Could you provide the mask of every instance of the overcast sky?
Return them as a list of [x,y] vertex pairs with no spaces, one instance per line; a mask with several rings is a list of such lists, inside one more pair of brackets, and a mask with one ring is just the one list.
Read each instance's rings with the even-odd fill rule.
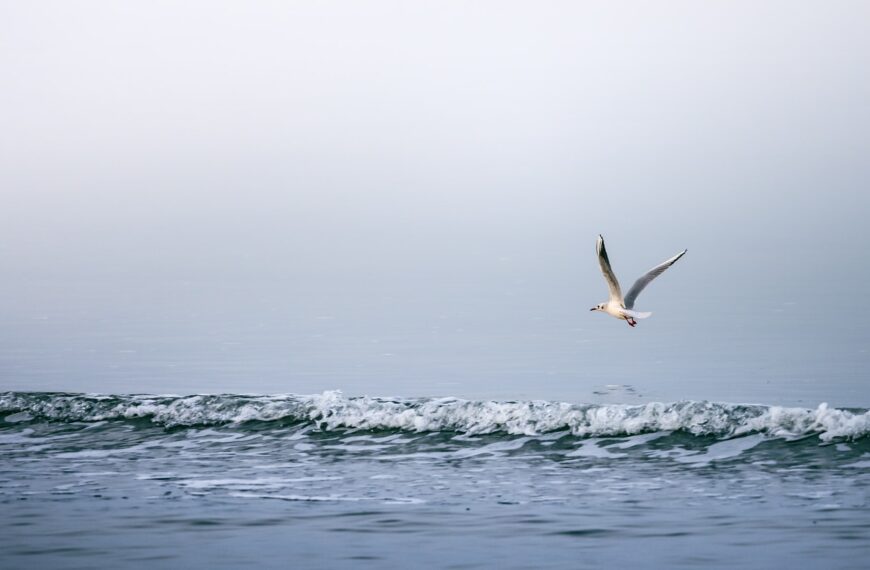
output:
[[380,265],[432,256],[445,265],[476,252],[500,257],[522,248],[588,247],[599,231],[634,248],[640,240],[665,252],[741,239],[723,233],[752,233],[753,238],[810,242],[809,234],[837,233],[824,239],[864,240],[870,148],[870,5],[863,2],[632,2],[624,4],[581,2],[4,2],[0,11],[0,170],[3,272],[41,277],[126,273],[207,278],[211,274],[290,272],[368,262]]

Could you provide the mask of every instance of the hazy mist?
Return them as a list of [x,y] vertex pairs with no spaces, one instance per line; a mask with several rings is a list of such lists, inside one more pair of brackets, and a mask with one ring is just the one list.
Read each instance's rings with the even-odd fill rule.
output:
[[[316,391],[333,388],[376,394],[584,398],[597,385],[626,382],[655,398],[813,399],[833,385],[835,404],[869,405],[867,300],[870,188],[870,4],[863,2],[282,2],[0,2],[0,388],[107,391]],[[636,330],[587,309],[607,297],[593,252],[596,234],[605,234],[614,267],[624,282],[685,247],[690,253],[640,297],[638,308],[656,313]]]

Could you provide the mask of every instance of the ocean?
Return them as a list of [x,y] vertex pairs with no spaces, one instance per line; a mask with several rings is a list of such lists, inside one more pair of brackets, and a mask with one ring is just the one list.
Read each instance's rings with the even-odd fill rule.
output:
[[410,568],[583,568],[622,567],[865,568],[870,548],[870,413],[867,409],[811,408],[690,401],[632,404],[582,404],[540,400],[521,401],[347,396],[336,390],[310,395],[121,395],[15,391],[0,393],[0,567],[7,568]]
[[[676,279],[652,286],[645,308],[661,310],[634,328],[588,310],[604,289],[593,263],[588,296],[553,274],[535,275],[533,281],[383,289],[355,283],[329,288],[256,283],[31,283],[10,290],[0,331],[0,568],[500,568],[864,568],[870,552],[870,401],[866,385],[867,333],[861,319],[844,319],[814,301],[818,290],[805,285],[784,296],[772,288],[755,303],[741,303],[722,292],[684,297]],[[552,295],[536,294],[551,282]]]

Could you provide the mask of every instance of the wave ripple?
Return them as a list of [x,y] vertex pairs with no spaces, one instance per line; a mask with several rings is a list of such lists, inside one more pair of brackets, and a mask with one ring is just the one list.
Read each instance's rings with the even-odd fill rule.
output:
[[252,422],[311,423],[324,430],[347,428],[371,430],[399,430],[417,432],[459,432],[473,434],[504,433],[514,435],[533,435],[566,430],[579,437],[633,435],[663,431],[680,431],[699,436],[735,437],[755,432],[788,439],[817,435],[823,442],[837,438],[860,439],[870,435],[870,412],[863,410],[852,411],[832,408],[823,403],[814,409],[692,401],[635,405],[602,405],[541,401],[512,402],[467,400],[456,398],[400,399],[346,396],[338,390],[311,395],[195,395],[191,396],[101,395],[14,392],[0,393],[0,415],[8,424],[25,421],[84,422],[145,420],[164,427],[223,425],[243,426]]

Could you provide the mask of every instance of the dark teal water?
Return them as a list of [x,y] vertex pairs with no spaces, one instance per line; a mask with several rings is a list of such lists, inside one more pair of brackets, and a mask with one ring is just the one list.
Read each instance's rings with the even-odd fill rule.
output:
[[541,401],[351,398],[334,391],[310,396],[91,396],[72,394],[11,392],[0,395],[0,566],[5,568],[282,567],[319,568],[490,568],[632,567],[863,568],[870,550],[870,413],[861,409],[773,407],[694,402],[630,405],[583,405]]

